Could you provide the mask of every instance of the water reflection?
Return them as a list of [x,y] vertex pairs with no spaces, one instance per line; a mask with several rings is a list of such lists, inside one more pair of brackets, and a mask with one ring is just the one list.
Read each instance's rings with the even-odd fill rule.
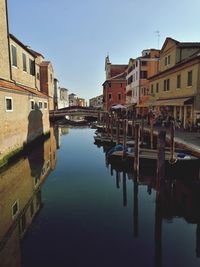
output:
[[[146,186],[148,194],[151,194],[153,189],[156,195],[155,202],[155,220],[154,224],[155,254],[155,267],[162,267],[162,257],[163,251],[162,240],[163,222],[168,223],[172,223],[175,218],[182,218],[189,224],[196,224],[196,257],[200,257],[200,211],[199,207],[200,199],[200,182],[198,178],[194,179],[190,179],[191,177],[187,179],[180,177],[180,179],[164,178],[159,181],[154,176],[140,176],[138,180],[134,178],[132,167],[128,170],[125,168],[123,162],[121,166],[112,161],[108,163],[106,159],[108,169],[110,167],[112,171],[116,173],[116,186],[118,190],[122,185],[123,191],[123,206],[127,207],[127,188],[126,181],[127,177],[132,180],[133,186],[133,232],[135,238],[139,237],[139,186]],[[122,182],[120,179],[121,175],[123,178]],[[103,151],[106,151],[105,147]],[[177,266],[176,264],[172,266]]]
[[51,128],[50,137],[48,140],[41,142],[32,150],[24,153],[24,157],[20,159],[0,172],[0,248],[0,266],[15,267],[21,267],[21,252],[20,241],[24,236],[36,216],[43,206],[41,185],[49,173],[55,168],[56,162],[56,140],[55,136],[58,136],[57,128]]

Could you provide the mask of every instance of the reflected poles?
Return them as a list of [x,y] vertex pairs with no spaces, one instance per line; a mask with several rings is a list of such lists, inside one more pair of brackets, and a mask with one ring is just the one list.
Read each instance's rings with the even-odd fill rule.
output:
[[137,236],[138,238],[139,233],[138,228],[139,225],[138,220],[138,203],[139,205],[138,200],[138,183],[137,179],[134,178],[133,183],[133,195],[134,199],[133,204],[133,231],[135,239]]
[[116,188],[119,189],[120,187],[120,172],[118,171],[116,171]]
[[154,232],[155,236],[155,267],[161,267],[162,265],[162,221],[161,204],[161,197],[159,192],[157,192],[156,199],[155,216],[155,228]]
[[200,222],[198,222],[196,232],[196,257],[200,258]]
[[126,179],[126,174],[127,173],[123,172],[123,206],[126,207],[127,205],[127,194]]

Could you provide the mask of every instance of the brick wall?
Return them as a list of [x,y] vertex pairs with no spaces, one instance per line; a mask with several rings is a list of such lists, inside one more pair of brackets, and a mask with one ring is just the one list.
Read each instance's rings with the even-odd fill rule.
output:
[[[44,102],[48,102],[47,98],[38,97],[20,93],[10,90],[0,89],[0,126],[0,158],[11,151],[20,147],[25,143],[31,141],[40,135],[49,131],[49,113],[48,109],[44,110]],[[13,111],[6,111],[5,104],[5,97],[11,97],[13,102]],[[31,99],[38,105],[39,101],[42,102],[43,108],[40,110],[31,110]]]

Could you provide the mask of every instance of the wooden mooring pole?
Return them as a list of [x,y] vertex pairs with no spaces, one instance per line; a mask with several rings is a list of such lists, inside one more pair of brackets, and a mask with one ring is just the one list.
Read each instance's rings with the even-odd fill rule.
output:
[[157,173],[158,187],[160,183],[159,182],[161,178],[162,180],[165,176],[165,152],[166,136],[166,131],[160,131],[158,135],[157,148],[158,148],[157,161]]
[[100,124],[101,120],[100,111],[98,112],[97,123]]
[[140,136],[140,124],[137,123],[135,127],[135,140],[134,155],[134,171],[135,177],[137,180],[139,173],[139,156],[140,150],[139,152],[140,148],[139,150]]
[[112,113],[110,119],[111,133],[111,142],[113,142],[113,130],[114,122],[113,115]]
[[153,120],[151,117],[150,122],[150,146],[152,150],[153,148]]
[[134,140],[135,136],[135,131],[136,117],[135,110],[133,107],[133,111],[131,112],[133,112],[132,117],[132,123],[131,127],[132,131],[132,137]]
[[127,135],[127,119],[124,119],[123,124],[123,159],[126,155],[126,149]]
[[144,140],[144,116],[142,116],[141,125],[141,144],[143,144]]
[[120,123],[119,119],[117,119],[116,124],[116,132],[117,144],[121,143],[120,142]]

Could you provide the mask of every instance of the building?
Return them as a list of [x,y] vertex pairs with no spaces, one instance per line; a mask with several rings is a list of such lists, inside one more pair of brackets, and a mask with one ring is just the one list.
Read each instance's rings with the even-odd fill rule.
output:
[[58,104],[58,109],[64,108],[69,106],[69,102],[68,89],[59,87],[58,89],[59,93]]
[[72,93],[70,94],[69,95],[69,106],[78,106],[78,103],[77,98],[78,98],[76,94]]
[[56,110],[68,107],[69,106],[69,102],[68,89],[64,88],[61,88],[59,85],[59,81],[56,79],[54,79],[54,110]]
[[21,267],[21,241],[38,213],[41,209],[43,204],[42,197],[41,185],[49,174],[55,167],[56,161],[56,141],[54,131],[51,127],[50,132],[50,138],[45,141],[40,143],[39,148],[30,150],[27,157],[23,157],[13,163],[8,169],[6,168],[1,172],[0,187],[1,210],[0,231],[0,242],[1,246],[0,251],[0,266],[10,266]]
[[40,85],[37,81],[38,66],[36,66],[36,56],[23,44],[15,37],[13,35],[9,35],[7,9],[7,5],[6,0],[0,0],[0,71],[0,125],[1,123],[0,132],[0,165],[4,164],[9,156],[15,152],[16,152],[23,148],[25,144],[31,142],[36,138],[48,132],[50,128],[49,119],[48,96],[43,94],[40,90]]
[[59,82],[55,77],[54,80],[54,110],[58,110],[58,104],[59,90],[58,92],[59,88]]
[[79,98],[78,96],[77,101],[77,105],[80,107],[85,107],[86,105],[86,100],[83,98]]
[[49,99],[49,110],[54,110],[54,72],[52,64],[50,61],[42,61],[40,64],[40,84],[41,92],[42,92],[46,95],[48,95]]
[[99,96],[92,98],[89,100],[89,106],[92,107],[100,109],[103,109],[103,95],[99,95]]
[[109,111],[112,106],[112,105],[119,104],[125,104],[126,102],[126,73],[127,65],[117,65],[111,64],[108,55],[105,60],[105,64],[106,80],[103,84],[103,108],[105,111]]
[[166,38],[161,50],[160,57],[160,65],[158,74],[150,77],[150,83],[152,98],[148,106],[151,106],[164,116],[172,116],[176,120],[181,122],[184,128],[187,128],[195,125],[200,116],[200,43],[192,42],[180,42],[171,38]]
[[[160,51],[155,49],[148,49],[142,51],[142,56],[135,59],[130,59],[128,64],[126,80],[127,80],[126,93],[126,100],[127,104],[134,104],[138,106],[139,107],[145,106],[148,99],[148,95],[150,95],[149,82],[148,78],[152,76],[158,72],[159,61],[159,57]],[[139,109],[138,107],[138,111],[139,113]]]

